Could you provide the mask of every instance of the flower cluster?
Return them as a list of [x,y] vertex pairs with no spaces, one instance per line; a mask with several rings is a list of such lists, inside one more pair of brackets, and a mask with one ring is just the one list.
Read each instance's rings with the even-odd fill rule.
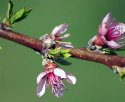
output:
[[90,40],[88,43],[89,47],[90,48],[94,49],[99,47],[108,48],[113,50],[122,48],[123,46],[124,48],[125,42],[125,24],[120,22],[115,21],[112,17],[112,14],[110,13],[108,13],[104,18],[102,21],[101,25],[99,27],[98,31],[98,35],[95,36],[91,39]]
[[62,49],[65,48],[71,48],[73,47],[70,42],[62,42],[63,39],[69,37],[70,35],[71,34],[66,34],[62,36],[60,35],[67,31],[68,25],[66,24],[62,24],[60,25],[55,27],[51,33],[52,34],[47,34],[41,37],[40,38],[40,39],[42,43],[42,52],[41,54],[43,58],[42,65],[45,66],[45,70],[38,75],[37,80],[37,96],[40,97],[43,95],[44,95],[46,89],[49,85],[52,89],[52,93],[57,97],[59,97],[63,96],[65,90],[63,81],[64,79],[71,84],[76,84],[76,77],[69,73],[67,73],[63,70],[55,63],[55,55],[57,59],[57,57],[59,57],[63,56],[63,58],[69,57],[70,56],[69,51],[71,50],[67,49]]

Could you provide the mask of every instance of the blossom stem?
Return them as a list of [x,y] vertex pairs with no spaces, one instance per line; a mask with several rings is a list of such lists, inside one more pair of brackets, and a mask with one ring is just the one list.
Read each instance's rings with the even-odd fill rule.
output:
[[[71,56],[71,57],[80,59],[85,60],[96,62],[101,63],[105,65],[106,65],[112,69],[114,65],[115,66],[119,66],[120,68],[125,67],[125,57],[123,57],[115,55],[110,55],[102,54],[94,52],[92,52],[85,49],[87,48],[72,48],[70,52]],[[0,29],[0,37],[4,38],[17,43],[25,46],[39,52],[42,52],[42,44],[40,40],[38,39],[33,38],[28,36],[24,34],[22,34],[9,30],[4,29]]]

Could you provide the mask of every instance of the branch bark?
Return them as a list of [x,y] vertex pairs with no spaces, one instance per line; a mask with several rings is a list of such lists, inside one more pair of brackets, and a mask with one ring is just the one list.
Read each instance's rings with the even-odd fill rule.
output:
[[[70,52],[71,56],[72,55],[71,57],[80,59],[85,60],[96,62],[103,64],[111,68],[112,70],[113,66],[117,66],[121,68],[125,67],[125,57],[118,56],[114,55],[108,55],[94,52],[86,50],[86,48],[72,48]],[[42,50],[42,42],[38,39],[33,38],[26,35],[22,34],[9,30],[4,29],[0,29],[0,37],[4,38],[17,43],[23,45],[36,51],[41,52]]]

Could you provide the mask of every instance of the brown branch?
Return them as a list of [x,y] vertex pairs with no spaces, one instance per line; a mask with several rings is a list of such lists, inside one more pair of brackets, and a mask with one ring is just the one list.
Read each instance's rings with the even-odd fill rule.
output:
[[[121,67],[125,67],[125,57],[122,57],[114,55],[107,55],[94,52],[86,50],[85,48],[72,48],[70,52],[73,58],[75,58],[91,61],[101,63],[106,65],[110,67],[111,69],[113,66],[117,66],[121,68]],[[40,40],[33,38],[23,34],[20,34],[10,30],[0,29],[0,37],[13,41],[19,44],[23,45],[32,49],[36,51],[41,52],[42,48],[42,44]]]
[[16,32],[14,32],[10,30],[6,30],[0,29],[0,37],[13,41],[17,43],[25,46],[35,50],[39,52],[41,51],[42,45],[40,41],[40,40],[33,38],[23,34],[20,34]]
[[125,67],[125,57],[118,56],[114,55],[108,55],[94,52],[86,50],[85,48],[75,48],[73,49],[72,49],[70,53],[71,53],[72,57],[85,60],[96,62],[101,63],[108,66],[108,67],[112,68],[113,66],[117,66],[123,68],[121,67]]

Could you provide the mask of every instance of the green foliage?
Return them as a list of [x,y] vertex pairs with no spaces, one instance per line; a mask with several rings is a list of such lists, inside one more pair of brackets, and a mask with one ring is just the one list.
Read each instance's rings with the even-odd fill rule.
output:
[[67,65],[65,66],[70,65],[73,63],[66,61],[68,60],[66,60],[62,58],[56,58],[55,61],[60,64],[63,65]]
[[55,57],[55,61],[60,64],[63,65],[71,65],[71,63],[61,58],[67,58],[71,56],[70,52],[69,54],[70,50],[71,49],[63,49],[60,47],[57,48],[52,50],[50,50],[48,55],[49,57],[54,59]]
[[70,49],[61,49],[60,47],[52,50],[50,50],[49,54],[53,56],[53,57],[57,57],[66,58],[70,57],[72,55],[68,52],[70,52]]
[[43,56],[42,54],[41,57],[43,61],[42,62],[43,67],[44,66],[50,61],[48,60],[52,60],[52,59],[56,61],[58,63],[64,65],[71,65],[71,63],[61,58],[67,58],[71,56],[71,54],[69,54],[70,49],[63,49],[60,47],[59,47],[55,49],[50,49],[49,53],[47,53]]
[[107,48],[102,48],[100,49],[103,53],[104,51],[104,54],[113,55],[118,55],[114,52],[115,51]]
[[10,20],[10,24],[13,24],[22,20],[26,18],[31,11],[32,9],[27,10],[24,8],[22,8],[22,9],[18,11],[13,15],[11,16]]
[[53,49],[49,51],[49,54],[55,57],[59,57],[61,53],[61,48],[59,47],[60,48]]
[[7,17],[2,21],[5,22],[7,24],[8,24],[9,27],[12,27],[12,25],[20,21],[21,21],[26,18],[31,11],[32,9],[31,8],[27,10],[26,8],[23,8],[18,11],[17,10],[14,14],[13,11],[13,6],[14,6],[12,1],[9,0],[7,12]]
[[12,1],[9,0],[7,12],[7,19],[10,19],[11,15],[13,14],[12,9],[13,9],[13,5]]
[[125,67],[113,66],[112,67],[114,72],[120,76],[120,80],[124,79],[125,77]]
[[122,68],[119,73],[120,77],[121,80],[125,78],[125,68]]

